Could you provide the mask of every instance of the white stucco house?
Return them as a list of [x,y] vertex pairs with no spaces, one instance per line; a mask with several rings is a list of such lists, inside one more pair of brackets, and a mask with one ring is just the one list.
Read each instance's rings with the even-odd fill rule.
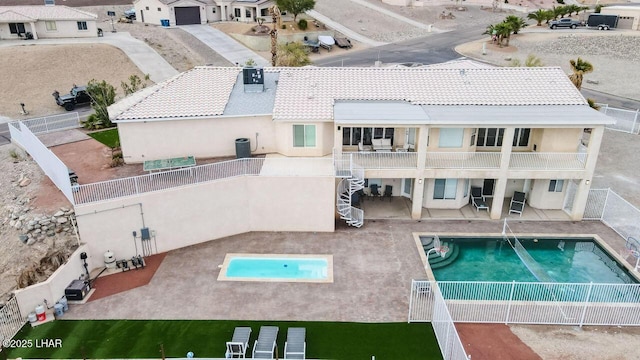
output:
[[601,9],[601,14],[612,15],[618,15],[617,29],[623,29],[640,30],[640,6],[606,6]]
[[26,33],[31,33],[34,39],[43,38],[67,38],[90,37],[97,37],[97,27],[96,23],[98,16],[94,14],[66,6],[58,5],[44,5],[40,6],[0,6],[0,39],[15,39],[24,38]]
[[[482,67],[454,68],[445,66],[417,68],[276,68],[254,69],[211,67],[197,67],[115,104],[110,109],[112,120],[117,124],[125,161],[132,163],[190,155],[199,158],[234,156],[234,138],[250,138],[252,155],[265,155],[288,159],[334,159],[336,184],[330,194],[313,193],[316,198],[333,197],[338,214],[349,222],[360,216],[351,206],[350,197],[341,195],[363,190],[367,193],[374,184],[381,190],[388,188],[391,196],[411,199],[411,218],[420,219],[424,209],[459,209],[469,206],[472,186],[482,188],[484,198],[493,199],[486,218],[499,219],[515,191],[527,193],[527,207],[564,210],[573,221],[582,219],[605,125],[615,121],[591,108],[560,68],[486,68]],[[588,146],[581,145],[585,130],[590,128]],[[325,213],[317,214],[316,219],[332,215]]]
[[170,26],[178,25],[201,24],[218,21],[230,21],[253,22],[258,18],[265,18],[269,17],[269,8],[274,5],[274,0],[135,0],[134,5],[136,12],[136,20],[145,23],[158,25],[162,25],[162,20],[168,20]]

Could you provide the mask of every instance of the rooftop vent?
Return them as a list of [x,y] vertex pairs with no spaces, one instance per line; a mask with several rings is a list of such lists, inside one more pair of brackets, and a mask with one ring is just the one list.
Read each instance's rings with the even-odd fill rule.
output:
[[243,69],[243,76],[244,92],[253,92],[255,93],[264,91],[264,72],[262,68],[257,68],[247,67]]
[[51,6],[55,5],[55,0],[44,0],[44,4],[47,6]]

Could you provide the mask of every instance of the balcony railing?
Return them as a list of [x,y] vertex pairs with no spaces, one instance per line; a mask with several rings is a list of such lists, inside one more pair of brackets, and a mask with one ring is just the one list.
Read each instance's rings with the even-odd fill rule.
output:
[[439,169],[498,169],[500,166],[500,160],[501,154],[497,152],[428,152],[426,159],[426,168]]
[[[575,153],[514,152],[510,155],[509,170],[585,170],[587,156],[585,152]],[[425,169],[500,169],[501,152],[427,152]],[[342,162],[347,163],[350,159],[367,170],[402,169],[417,169],[418,154],[414,152],[344,152],[341,158],[335,158],[336,170]]]
[[509,165],[509,169],[516,170],[579,170],[585,169],[587,156],[587,153],[553,153],[536,152],[532,153],[512,153]]
[[413,152],[354,152],[346,153],[346,151],[343,155],[352,157],[353,162],[357,163],[365,169],[417,169],[417,153]]

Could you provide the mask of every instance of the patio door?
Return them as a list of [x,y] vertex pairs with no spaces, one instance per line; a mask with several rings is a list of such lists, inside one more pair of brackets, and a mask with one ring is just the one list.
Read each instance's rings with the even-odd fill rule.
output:
[[407,128],[405,134],[405,144],[411,145],[412,148],[415,148],[416,136],[416,128]]
[[403,180],[402,178],[401,189],[401,196],[406,197],[411,199],[412,195],[412,191],[413,181],[415,179],[409,178],[404,178]]

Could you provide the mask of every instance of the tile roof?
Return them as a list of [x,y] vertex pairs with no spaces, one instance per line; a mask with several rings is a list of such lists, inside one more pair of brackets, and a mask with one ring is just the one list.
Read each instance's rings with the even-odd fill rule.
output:
[[[556,105],[587,105],[586,101],[560,67],[512,68],[386,68],[326,68],[307,67],[303,68],[264,68],[265,74],[279,73],[272,113],[274,120],[332,120],[334,115],[334,102],[340,100],[389,101],[403,101],[415,105],[525,106]],[[116,120],[198,117],[225,115],[224,112],[241,69],[236,67],[197,67],[163,83],[150,95],[142,97],[137,103],[117,116]],[[251,94],[245,94],[246,101],[250,101]],[[236,111],[233,115],[243,115]]]
[[209,117],[223,114],[231,92],[241,68],[237,67],[218,68],[212,67],[196,67],[155,86],[155,90],[116,117],[116,120],[175,118]]
[[519,68],[453,69],[419,68],[296,68],[280,69],[279,84],[273,114],[274,120],[313,120],[332,119],[334,100],[382,100],[387,101],[400,100],[417,105],[481,105],[486,106],[509,105],[523,106],[528,105],[586,105],[586,101],[564,73],[560,67],[547,67],[527,68]]
[[[49,6],[39,5],[34,5],[32,6],[0,6],[0,21],[4,22],[11,21],[25,21],[48,20],[96,20],[98,16],[95,14],[61,5]],[[22,18],[16,18],[17,15],[24,17]]]

